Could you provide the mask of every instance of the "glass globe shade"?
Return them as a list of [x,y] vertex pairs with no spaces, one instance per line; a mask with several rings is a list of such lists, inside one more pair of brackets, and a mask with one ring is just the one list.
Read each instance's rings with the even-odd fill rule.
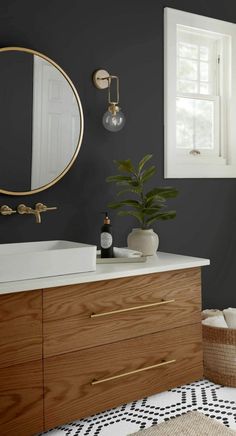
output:
[[112,112],[108,110],[108,112],[107,110],[103,116],[103,120],[102,118],[103,125],[107,130],[112,132],[116,132],[122,129],[125,123],[125,117],[122,111],[120,111],[120,110],[113,114]]

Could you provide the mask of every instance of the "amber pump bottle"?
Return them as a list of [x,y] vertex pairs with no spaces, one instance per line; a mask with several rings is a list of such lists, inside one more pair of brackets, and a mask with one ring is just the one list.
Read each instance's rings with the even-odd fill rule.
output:
[[113,244],[112,229],[111,222],[108,216],[108,212],[105,212],[105,215],[104,222],[101,228],[101,240],[100,238],[101,244],[101,258],[112,258],[113,256]]

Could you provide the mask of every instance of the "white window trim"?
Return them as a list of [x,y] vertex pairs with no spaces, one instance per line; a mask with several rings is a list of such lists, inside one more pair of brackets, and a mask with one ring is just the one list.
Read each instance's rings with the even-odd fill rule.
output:
[[[226,148],[221,151],[221,157],[196,156],[191,159],[186,157],[186,163],[184,158],[179,158],[176,147],[176,63],[177,53],[176,34],[177,24],[182,25],[229,36],[231,40],[231,47],[232,57],[231,62],[230,77],[236,77],[236,55],[232,56],[236,51],[236,26],[235,24],[222,21],[165,7],[164,14],[164,76],[165,80],[164,89],[164,129],[165,143],[164,174],[165,178],[196,178],[209,177],[213,178],[224,177],[236,177],[236,81],[230,80],[225,89],[221,91],[221,112],[218,116],[227,118],[227,126],[223,125],[219,132],[221,143],[226,144]],[[230,60],[228,52],[227,66]],[[226,62],[222,62],[223,68]]]

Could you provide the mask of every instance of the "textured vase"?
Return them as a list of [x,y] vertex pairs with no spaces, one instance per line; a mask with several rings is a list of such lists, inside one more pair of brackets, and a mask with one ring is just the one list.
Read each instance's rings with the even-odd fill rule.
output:
[[158,248],[159,244],[159,238],[157,234],[151,229],[144,230],[139,228],[134,228],[127,238],[128,248],[142,252],[144,256],[150,256],[155,254]]

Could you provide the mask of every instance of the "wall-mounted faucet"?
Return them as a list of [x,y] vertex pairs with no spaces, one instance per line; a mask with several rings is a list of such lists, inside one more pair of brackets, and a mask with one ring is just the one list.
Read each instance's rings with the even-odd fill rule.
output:
[[45,204],[41,203],[37,203],[34,208],[32,208],[23,204],[18,205],[17,210],[13,210],[12,208],[7,205],[4,205],[0,207],[0,215],[5,215],[3,216],[11,215],[17,213],[21,215],[26,214],[30,214],[34,215],[36,219],[36,223],[41,223],[41,213],[48,211],[55,210],[58,208],[56,207],[47,207]]
[[25,214],[32,214],[34,215],[36,219],[36,223],[41,223],[41,213],[44,212],[48,211],[55,210],[58,208],[56,207],[48,207],[42,203],[37,203],[34,209],[30,207],[23,204],[18,205],[17,210],[18,213],[22,215]]

